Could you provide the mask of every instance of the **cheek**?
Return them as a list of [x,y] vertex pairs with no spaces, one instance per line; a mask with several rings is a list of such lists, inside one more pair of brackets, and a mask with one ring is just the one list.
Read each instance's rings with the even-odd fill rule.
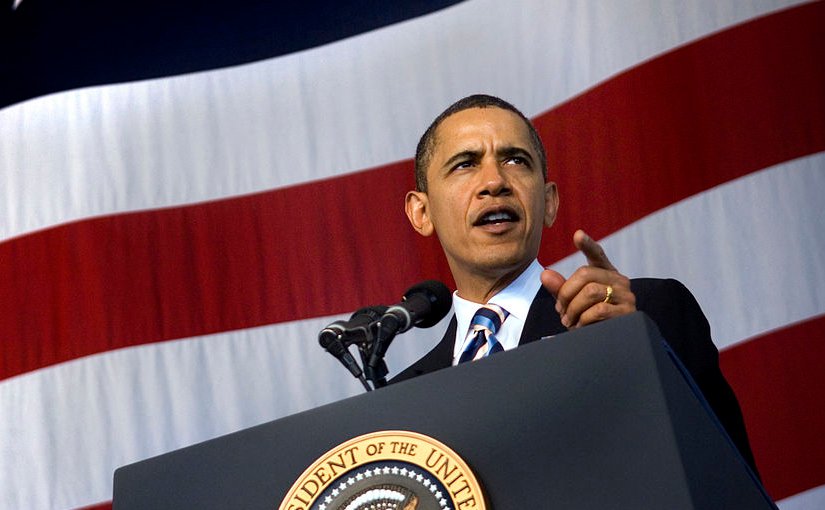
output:
[[465,208],[458,192],[450,193],[445,190],[437,196],[435,200],[430,200],[430,209],[434,222],[445,224],[453,224],[460,220],[463,216]]
[[431,208],[431,219],[433,226],[437,233],[444,234],[453,232],[456,228],[457,223],[456,214],[453,204],[448,201],[441,201],[438,207]]
[[541,191],[536,191],[533,195],[533,209],[538,215],[539,221],[543,221],[546,205],[546,199],[545,194],[543,189],[539,190]]

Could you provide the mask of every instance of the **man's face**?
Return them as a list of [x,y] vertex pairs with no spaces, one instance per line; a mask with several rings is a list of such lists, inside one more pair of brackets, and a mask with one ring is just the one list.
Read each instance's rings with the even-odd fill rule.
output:
[[537,152],[532,147],[527,126],[519,116],[507,110],[490,107],[464,110],[444,119],[436,132],[434,151],[427,170],[427,192],[410,192],[407,197],[407,214],[415,229],[423,235],[437,233],[457,283],[466,275],[476,275],[496,279],[526,267],[537,255],[543,226],[552,224],[558,203],[555,184],[545,183]]

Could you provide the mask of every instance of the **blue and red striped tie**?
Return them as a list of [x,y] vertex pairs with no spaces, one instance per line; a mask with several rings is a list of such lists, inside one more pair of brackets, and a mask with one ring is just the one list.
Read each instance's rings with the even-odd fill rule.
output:
[[463,351],[459,359],[459,363],[470,361],[494,354],[503,350],[495,335],[509,314],[505,309],[493,304],[488,304],[478,309],[472,319],[471,324],[471,332],[474,336],[472,340]]

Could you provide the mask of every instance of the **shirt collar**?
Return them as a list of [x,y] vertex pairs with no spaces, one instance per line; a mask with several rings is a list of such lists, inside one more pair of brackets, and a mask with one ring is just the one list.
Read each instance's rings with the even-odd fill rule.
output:
[[[544,268],[535,259],[517,278],[501,291],[487,301],[505,309],[511,315],[523,322],[526,318],[533,300],[541,285],[540,275]],[[453,305],[456,317],[458,331],[466,333],[469,329],[472,318],[475,313],[482,304],[473,302],[459,297],[456,290],[453,294]]]

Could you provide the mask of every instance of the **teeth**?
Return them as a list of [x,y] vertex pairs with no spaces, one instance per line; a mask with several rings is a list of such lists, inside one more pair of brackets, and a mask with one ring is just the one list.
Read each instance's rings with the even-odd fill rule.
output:
[[510,214],[505,212],[497,212],[490,214],[484,216],[484,221],[489,222],[494,222],[510,220],[511,218]]

